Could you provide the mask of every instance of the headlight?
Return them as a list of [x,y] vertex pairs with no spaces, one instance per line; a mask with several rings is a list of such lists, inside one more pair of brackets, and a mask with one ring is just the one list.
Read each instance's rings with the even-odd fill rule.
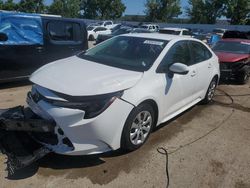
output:
[[85,111],[85,115],[84,118],[87,119],[93,118],[97,116],[103,112],[114,102],[116,98],[118,98],[122,96],[123,92],[118,92],[114,93],[108,94],[103,95],[86,97],[71,97],[67,96],[67,101],[61,101],[51,100],[50,103],[55,106],[74,109],[79,109]]

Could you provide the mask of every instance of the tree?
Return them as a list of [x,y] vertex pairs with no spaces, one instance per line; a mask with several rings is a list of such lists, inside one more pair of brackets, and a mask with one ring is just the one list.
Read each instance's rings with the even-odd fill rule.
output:
[[98,0],[82,0],[80,4],[82,13],[82,17],[89,19],[96,19],[98,17],[97,8],[96,8],[98,5]]
[[69,17],[74,18],[79,17],[80,13],[80,0],[54,0],[50,7],[49,7],[48,11],[51,15],[52,14],[60,15],[64,17]]
[[125,10],[126,8],[124,4],[123,4],[121,0],[82,0],[81,3],[81,9],[83,13],[83,17],[85,18],[92,19],[113,19],[120,18]]
[[18,11],[22,12],[35,13],[44,13],[45,9],[44,0],[21,0],[18,5]]
[[215,24],[217,19],[218,18],[219,18],[223,15],[225,8],[225,0],[189,0],[189,4],[190,6],[191,7],[187,8],[187,13],[192,23]]
[[190,7],[187,8],[187,13],[190,18],[190,22],[193,23],[197,23],[202,24],[207,23],[206,15],[204,13],[205,6],[203,2],[200,0],[189,0],[188,4],[189,2]]
[[146,9],[145,12],[147,16],[147,20],[150,21],[170,21],[173,17],[177,17],[178,16],[182,13],[181,11],[180,0],[147,0],[147,1],[145,5]]
[[9,11],[13,11],[17,10],[17,6],[16,2],[15,4],[13,0],[6,0],[8,1],[3,2],[5,1],[2,1],[3,5],[2,3],[2,9],[5,10]]
[[246,24],[247,22],[248,15],[250,14],[250,4],[249,0],[230,0],[226,1],[226,8],[225,15],[229,20],[230,18],[230,24],[235,24],[233,25],[242,24]]

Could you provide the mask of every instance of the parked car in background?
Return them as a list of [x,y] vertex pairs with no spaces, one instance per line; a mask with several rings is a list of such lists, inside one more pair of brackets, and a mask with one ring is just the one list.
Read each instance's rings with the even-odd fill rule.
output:
[[160,28],[159,31],[159,33],[166,34],[176,35],[183,36],[191,37],[192,36],[192,32],[190,30],[183,28]]
[[114,22],[109,20],[107,21],[103,21],[95,23],[99,26],[104,27],[108,29],[111,29],[115,26],[117,25],[113,23]]
[[224,39],[228,38],[232,38],[245,39],[249,39],[250,41],[250,32],[246,32],[234,30],[229,30],[224,33],[222,38]]
[[0,73],[0,82],[6,82],[28,78],[32,72],[45,64],[59,59],[68,57],[73,55],[88,48],[87,33],[85,23],[80,19],[69,19],[53,16],[7,12],[0,12]]
[[[128,34],[115,37],[77,55],[47,65],[34,72],[30,79],[34,84],[28,95],[27,102],[30,108],[42,122],[47,121],[45,133],[29,132],[29,136],[55,153],[67,155],[84,155],[101,153],[119,149],[130,151],[138,149],[146,142],[153,128],[175,117],[199,102],[208,103],[212,100],[220,76],[218,59],[211,49],[199,40],[171,35],[154,34]],[[27,123],[17,127],[19,130],[29,125]]]
[[239,83],[243,84],[247,82],[249,80],[250,72],[250,40],[244,39],[224,39],[218,42],[217,42],[213,49],[216,54],[219,58],[220,62],[220,66],[221,76],[224,79],[236,79]]
[[96,44],[98,44],[102,42],[115,36],[116,36],[129,33],[152,33],[149,30],[141,28],[135,28],[127,27],[123,27],[115,31],[110,34],[106,35],[102,34],[104,35],[99,34],[101,35],[98,35],[96,42]]
[[91,27],[87,27],[88,35],[88,39],[89,41],[93,41],[96,40],[99,34],[111,34],[111,30],[104,27],[98,26],[89,26]]
[[151,32],[155,32],[159,31],[159,26],[155,24],[144,24],[139,27],[150,31]]

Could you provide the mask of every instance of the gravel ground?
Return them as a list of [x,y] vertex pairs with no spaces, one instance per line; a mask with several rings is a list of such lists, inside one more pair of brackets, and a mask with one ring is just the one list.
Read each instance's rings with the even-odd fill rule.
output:
[[[108,154],[96,156],[87,156],[73,157],[50,154],[31,166],[22,170],[12,177],[8,177],[5,170],[6,166],[5,162],[7,157],[0,155],[0,188],[6,188],[17,187],[21,188],[38,187],[60,187],[112,187],[143,187],[156,188],[166,187],[165,156],[158,153],[156,148],[163,147],[169,150],[169,159],[170,187],[179,188],[187,187],[198,188],[204,187],[217,188],[250,188],[250,94],[250,83],[244,85],[220,85],[213,103],[205,106],[201,105],[197,105],[173,120],[163,124],[159,129],[152,133],[148,141],[143,147],[136,151],[128,154],[122,154],[118,152],[113,152]],[[26,92],[32,87],[27,83],[16,83],[14,84],[5,84],[0,86],[0,108],[7,108],[25,103]],[[225,95],[225,92],[233,97],[231,98]]]

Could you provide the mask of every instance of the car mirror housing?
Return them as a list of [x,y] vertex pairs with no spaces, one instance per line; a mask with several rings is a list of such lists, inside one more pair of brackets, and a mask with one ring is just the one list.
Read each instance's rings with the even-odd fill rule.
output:
[[0,33],[0,40],[1,42],[5,42],[9,39],[8,38],[7,34],[3,33]]
[[189,67],[187,65],[180,63],[176,63],[172,64],[169,68],[170,71],[175,74],[179,74],[184,75],[188,74],[189,71]]

